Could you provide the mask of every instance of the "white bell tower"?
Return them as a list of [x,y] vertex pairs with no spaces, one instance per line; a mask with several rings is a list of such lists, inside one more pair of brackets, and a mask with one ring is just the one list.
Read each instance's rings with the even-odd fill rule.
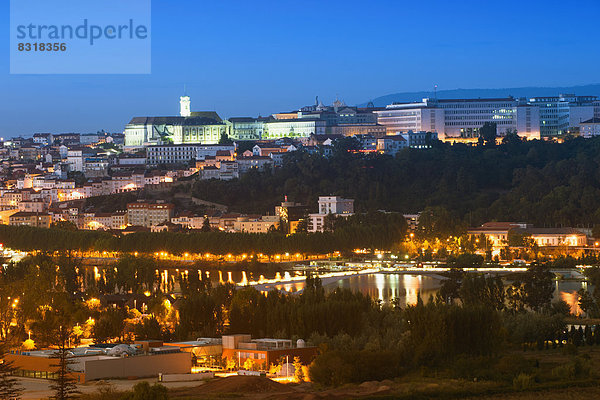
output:
[[180,115],[183,117],[187,117],[191,116],[191,102],[190,97],[186,95],[187,96],[181,96],[180,99]]

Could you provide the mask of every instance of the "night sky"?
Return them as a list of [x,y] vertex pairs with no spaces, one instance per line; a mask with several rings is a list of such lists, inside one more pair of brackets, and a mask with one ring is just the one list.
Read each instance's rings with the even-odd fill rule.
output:
[[[600,7],[599,0],[567,1],[472,1],[456,0],[417,2],[399,1],[238,1],[154,0],[152,10],[152,75],[9,75],[9,43],[7,29],[0,40],[0,50],[3,54],[0,76],[0,136],[30,135],[36,132],[94,132],[98,130],[120,131],[133,115],[177,115],[179,98],[185,85],[195,111],[214,109],[223,117],[266,115],[313,103],[317,94],[324,103],[331,103],[337,94],[348,104],[362,103],[379,96],[399,92],[430,90],[435,83],[440,89],[539,86],[562,86],[597,83],[600,62],[598,18]],[[9,26],[8,2],[4,2],[2,25]]]

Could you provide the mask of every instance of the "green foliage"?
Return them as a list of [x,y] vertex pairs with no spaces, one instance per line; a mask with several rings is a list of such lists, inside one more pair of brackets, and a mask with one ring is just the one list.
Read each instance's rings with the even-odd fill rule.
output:
[[495,309],[499,311],[504,309],[505,294],[504,285],[500,277],[491,277],[487,278],[483,275],[467,274],[463,279],[459,292],[461,300],[465,306],[477,306],[479,305]]
[[233,144],[233,140],[226,134],[225,133],[221,134],[218,144],[221,145],[231,145]]
[[552,315],[539,313],[527,312],[529,313],[507,314],[504,315],[504,325],[508,334],[509,341],[516,344],[529,343],[542,343],[549,340],[555,340],[566,327],[563,315],[557,314]]
[[61,220],[63,221],[58,221],[54,222],[51,224],[51,228],[60,229],[70,231],[77,231],[78,229],[76,225],[72,222],[71,221]]
[[487,146],[495,146],[496,142],[497,132],[497,124],[492,122],[485,122],[483,126],[479,130],[479,144]]
[[12,376],[16,369],[13,365],[13,363],[4,359],[5,351],[5,343],[0,343],[0,400],[14,400],[19,399],[23,391],[23,387],[19,383],[17,379]]
[[134,332],[136,340],[154,340],[161,339],[163,336],[162,328],[158,320],[153,315],[149,318],[145,318],[139,323],[135,325]]
[[524,289],[526,294],[525,298],[525,302],[533,311],[538,311],[547,306],[550,305],[554,291],[553,282],[554,275],[550,271],[548,267],[540,264],[534,263],[527,271],[524,275],[523,279],[524,285]]
[[95,323],[93,329],[93,335],[97,342],[101,343],[111,339],[121,337],[124,327],[124,321],[125,315],[124,310],[109,308],[101,314],[100,318]]
[[504,340],[500,315],[493,309],[480,306],[466,306],[448,305],[441,303],[429,303],[425,305],[419,304],[405,308],[404,316],[409,334],[405,343],[411,354],[415,365],[433,365],[461,354],[474,355],[490,355],[500,350]]
[[592,370],[592,366],[589,360],[587,360],[581,357],[575,357],[570,363],[558,366],[552,369],[552,375],[555,379],[564,380],[570,380],[575,379],[588,378],[591,374]]
[[304,377],[303,366],[301,362],[300,357],[294,357],[293,365],[294,367],[294,377],[297,382],[302,382],[304,381]]
[[513,389],[521,391],[529,389],[533,386],[535,382],[534,378],[530,375],[522,373],[513,379]]
[[390,351],[337,351],[335,350],[326,352],[314,360],[309,369],[309,376],[311,381],[326,386],[339,386],[348,383],[358,383],[366,381],[390,379],[400,375],[405,371],[404,360],[398,353]]
[[52,366],[56,367],[56,376],[52,381],[50,388],[54,393],[51,399],[58,400],[66,400],[78,397],[79,391],[76,385],[75,380],[70,374],[71,366],[74,362],[74,360],[70,358],[68,345],[68,341],[71,331],[67,328],[61,325],[56,332],[56,338],[55,345],[57,345],[57,351],[50,357],[56,360],[56,361]]
[[157,383],[150,385],[147,381],[143,381],[134,385],[132,393],[125,397],[125,400],[169,400],[168,389],[164,386]]
[[192,190],[197,196],[206,200],[228,205],[233,209],[248,213],[260,213],[271,211],[280,202],[283,193],[303,204],[315,204],[320,194],[333,193],[354,199],[357,210],[375,210],[382,209],[406,213],[422,211],[428,208],[442,207],[461,224],[443,224],[450,232],[458,226],[475,226],[491,220],[506,221],[524,221],[540,226],[558,225],[569,226],[600,224],[600,176],[596,173],[600,168],[600,138],[571,140],[561,144],[543,141],[518,141],[509,136],[508,143],[497,146],[474,146],[438,143],[431,149],[408,149],[393,157],[382,155],[362,155],[341,151],[327,158],[298,151],[292,153],[281,168],[270,171],[249,173],[234,181],[196,181]]
[[[390,248],[402,241],[406,228],[405,220],[398,214],[371,213],[371,214],[352,217],[336,223],[334,232],[286,235],[276,231],[263,234],[241,233],[230,233],[217,231],[196,233],[142,232],[121,236],[114,236],[105,232],[80,230],[75,232],[56,229],[45,229],[22,226],[0,225],[0,242],[11,248],[27,250],[49,251],[79,250],[118,251],[132,253],[137,252],[149,254],[165,251],[175,254],[182,254],[186,252],[221,254],[254,254],[261,253],[269,255],[280,253],[330,253],[336,251],[350,252],[357,248]],[[144,289],[153,290],[147,286],[151,261],[132,257],[123,261],[119,269],[130,274],[136,271],[142,274],[140,282],[133,280],[121,289],[126,291]]]

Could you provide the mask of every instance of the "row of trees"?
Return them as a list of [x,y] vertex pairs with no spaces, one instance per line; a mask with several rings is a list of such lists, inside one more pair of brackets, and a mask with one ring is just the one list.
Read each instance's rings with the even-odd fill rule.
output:
[[106,232],[69,230],[56,228],[46,229],[23,226],[0,225],[0,240],[5,246],[16,249],[47,252],[74,250],[87,251],[91,250],[152,253],[165,251],[173,254],[194,253],[231,254],[279,254],[283,253],[322,254],[338,251],[349,252],[357,248],[391,248],[398,245],[403,239],[406,231],[406,223],[400,214],[371,213],[367,215],[357,216],[336,220],[334,229],[323,233],[302,233],[286,235],[278,231],[263,234],[212,232],[178,233],[163,232],[159,233],[143,232],[120,236],[114,236]]

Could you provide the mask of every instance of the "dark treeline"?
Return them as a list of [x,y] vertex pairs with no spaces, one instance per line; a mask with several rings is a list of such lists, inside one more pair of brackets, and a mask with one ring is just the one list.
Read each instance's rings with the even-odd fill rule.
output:
[[406,222],[399,214],[370,213],[351,217],[346,220],[336,222],[335,231],[320,233],[301,233],[290,235],[275,231],[264,234],[213,232],[176,233],[166,232],[155,233],[141,232],[117,236],[105,232],[95,231],[56,229],[58,228],[45,229],[22,226],[14,226],[0,225],[0,241],[7,247],[23,250],[53,251],[72,250],[86,251],[90,250],[152,253],[164,251],[174,254],[193,253],[232,254],[262,254],[299,253],[322,254],[337,251],[347,252],[357,248],[392,248],[401,242],[406,231]]
[[225,204],[244,212],[267,212],[281,201],[284,194],[294,201],[315,205],[319,195],[336,194],[355,199],[356,211],[377,210],[382,209],[406,213],[421,211],[429,207],[442,207],[462,223],[475,225],[490,220],[509,220],[526,221],[541,226],[560,224],[570,226],[582,224],[600,224],[600,138],[590,139],[579,138],[559,143],[539,141],[522,142],[512,136],[499,146],[472,146],[435,143],[432,149],[408,149],[399,153],[396,157],[377,155],[366,156],[345,152],[354,146],[350,139],[337,144],[332,156],[328,158],[299,151],[290,153],[282,168],[264,172],[251,172],[235,181],[226,182],[213,180],[196,182],[193,191],[195,195],[207,200]]

